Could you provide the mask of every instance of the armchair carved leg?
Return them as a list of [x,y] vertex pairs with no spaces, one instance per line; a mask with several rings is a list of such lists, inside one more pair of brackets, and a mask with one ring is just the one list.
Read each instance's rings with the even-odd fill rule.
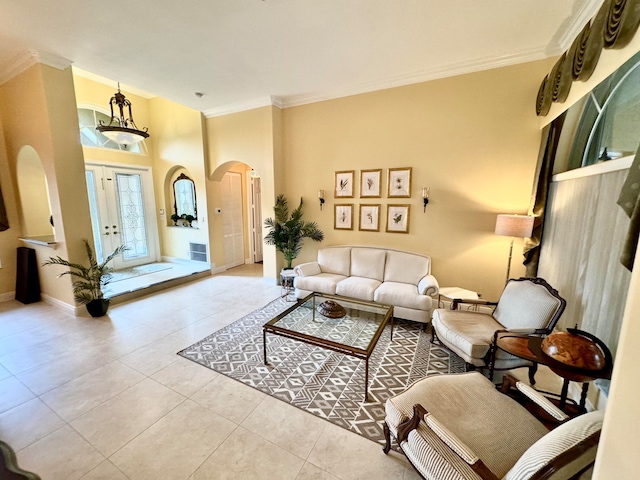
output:
[[529,378],[530,383],[532,386],[535,385],[535,375],[537,371],[538,367],[538,363],[533,363],[529,368],[528,376]]
[[383,429],[385,437],[385,445],[383,448],[383,453],[388,454],[391,448],[391,439],[390,430],[386,422],[386,420],[383,424]]

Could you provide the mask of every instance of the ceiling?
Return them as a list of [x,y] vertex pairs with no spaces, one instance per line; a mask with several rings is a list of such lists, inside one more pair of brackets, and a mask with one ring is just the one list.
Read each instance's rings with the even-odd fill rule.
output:
[[128,85],[191,107],[211,116],[266,105],[291,106],[555,56],[567,49],[576,35],[601,6],[603,0],[448,0],[187,0],[105,1],[87,0],[0,0],[0,84],[28,55],[46,63],[62,60],[89,72]]

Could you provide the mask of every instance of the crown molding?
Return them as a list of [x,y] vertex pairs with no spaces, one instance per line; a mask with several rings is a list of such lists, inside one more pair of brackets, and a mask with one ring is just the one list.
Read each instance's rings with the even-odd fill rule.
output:
[[[118,82],[114,80],[87,71],[73,65],[73,75],[80,77],[85,78],[94,82],[102,84],[112,88],[116,90]],[[121,90],[134,95],[147,99],[151,99],[157,96],[148,92],[124,83],[120,83]]]
[[563,34],[557,39],[557,45],[551,47],[552,50],[561,53],[569,49],[574,40],[584,27],[597,13],[605,0],[587,0],[583,6],[571,17],[567,27],[564,29]]
[[426,69],[390,77],[376,81],[362,83],[322,92],[282,97],[282,108],[286,108],[355,95],[404,86],[449,77],[522,63],[544,59],[550,57],[545,46],[524,51],[520,51],[468,61],[453,63],[440,67]]
[[72,62],[69,60],[50,53],[41,51],[34,49],[30,49],[19,53],[7,64],[0,70],[0,86],[25,71],[32,66],[38,63],[44,64],[58,69],[63,70],[71,66]]
[[284,108],[282,98],[277,96],[270,96],[266,97],[256,98],[249,100],[206,110],[202,112],[206,118],[212,118],[232,114],[264,107],[267,106],[275,106],[279,108]]

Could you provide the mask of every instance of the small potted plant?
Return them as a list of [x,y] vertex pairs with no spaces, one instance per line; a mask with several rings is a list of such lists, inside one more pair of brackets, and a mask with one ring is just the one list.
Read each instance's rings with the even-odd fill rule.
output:
[[277,251],[282,253],[287,264],[285,269],[292,269],[292,262],[298,255],[301,250],[304,238],[309,238],[315,241],[323,241],[324,235],[315,222],[306,222],[302,220],[302,208],[303,202],[301,197],[299,206],[289,215],[287,201],[283,194],[279,194],[274,207],[274,218],[269,218],[264,221],[264,226],[270,229],[269,233],[264,238],[265,245],[274,245]]
[[64,275],[70,275],[78,279],[72,282],[74,297],[77,303],[86,305],[87,310],[92,317],[100,317],[106,314],[109,306],[109,299],[104,297],[103,288],[110,283],[113,269],[107,265],[117,256],[129,249],[129,247],[122,245],[118,247],[110,254],[105,259],[102,263],[98,264],[92,247],[87,239],[83,239],[89,263],[89,267],[78,263],[72,263],[60,257],[51,257],[41,265],[43,266],[52,265],[62,265],[70,268],[70,270],[60,273],[58,278]]

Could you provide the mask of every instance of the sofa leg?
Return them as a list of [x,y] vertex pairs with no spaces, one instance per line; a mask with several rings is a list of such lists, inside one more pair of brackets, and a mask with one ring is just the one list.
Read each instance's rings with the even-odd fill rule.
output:
[[475,365],[468,362],[465,362],[465,372],[475,371],[476,370],[476,366]]
[[386,422],[386,420],[383,424],[383,429],[385,437],[385,441],[386,441],[385,445],[383,448],[383,453],[388,454],[391,448],[391,439],[390,430]]

